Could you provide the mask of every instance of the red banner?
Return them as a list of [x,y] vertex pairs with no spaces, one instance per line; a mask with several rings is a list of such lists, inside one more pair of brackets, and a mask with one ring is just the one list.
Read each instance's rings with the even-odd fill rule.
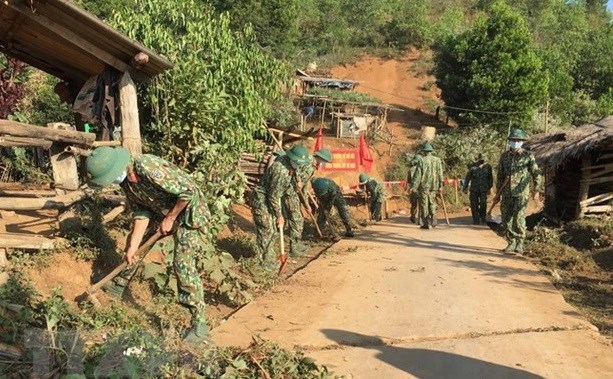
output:
[[327,163],[323,166],[322,171],[335,172],[354,172],[359,171],[360,167],[360,157],[358,149],[331,149],[332,157],[332,163]]

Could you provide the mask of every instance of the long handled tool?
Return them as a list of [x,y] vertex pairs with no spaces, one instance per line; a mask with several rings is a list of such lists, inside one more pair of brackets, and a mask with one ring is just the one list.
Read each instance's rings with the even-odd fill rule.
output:
[[509,182],[510,177],[508,176],[504,179],[503,183],[500,188],[497,192],[493,199],[492,203],[487,213],[487,217],[489,221],[494,222],[494,218],[492,216],[492,212],[494,208],[500,201],[502,192]]
[[[127,262],[124,262],[119,265],[102,279],[88,288],[83,295],[87,299],[91,301],[95,306],[100,304],[95,297],[95,293],[99,291],[104,285],[113,279],[125,269],[129,266]],[[140,246],[136,253],[137,256],[143,255],[142,259],[147,252],[152,248],[155,243],[163,237],[162,233],[159,230],[154,234]]]
[[446,204],[442,192],[438,192],[438,194],[440,198],[442,204],[447,225],[450,225],[450,223],[447,211]]
[[287,261],[287,255],[285,251],[284,230],[284,229],[283,225],[279,225],[280,241],[280,252],[281,250],[279,257],[280,263],[280,267],[278,273],[278,275],[282,273],[286,265]]
[[302,192],[300,191],[295,191],[297,192],[302,203],[303,204],[306,211],[313,223],[318,234],[320,238],[323,238],[323,234],[319,227],[316,220],[314,216],[310,210],[309,205]]

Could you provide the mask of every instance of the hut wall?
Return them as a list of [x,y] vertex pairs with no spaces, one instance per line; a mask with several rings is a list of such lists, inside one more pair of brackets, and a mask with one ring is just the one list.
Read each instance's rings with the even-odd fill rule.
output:
[[579,189],[579,185],[581,178],[581,158],[576,159],[569,159],[564,164],[557,168],[553,182],[555,189],[555,196],[551,200],[555,201],[554,205],[548,204],[548,208],[555,212],[554,216],[563,220],[569,220],[574,219],[578,203]]

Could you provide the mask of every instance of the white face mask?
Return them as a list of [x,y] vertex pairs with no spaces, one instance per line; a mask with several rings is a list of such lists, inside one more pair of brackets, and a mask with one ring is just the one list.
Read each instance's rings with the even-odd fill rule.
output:
[[120,184],[126,179],[127,175],[127,171],[124,170],[120,175],[118,178],[113,181],[113,184]]
[[522,147],[523,143],[523,141],[510,141],[510,144],[509,144],[512,149],[518,149]]

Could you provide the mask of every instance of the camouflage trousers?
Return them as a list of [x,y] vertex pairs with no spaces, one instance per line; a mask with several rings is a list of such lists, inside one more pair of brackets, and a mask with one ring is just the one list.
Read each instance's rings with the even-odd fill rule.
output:
[[411,190],[409,194],[410,208],[410,215],[412,219],[416,218],[418,215],[418,208],[419,210],[418,201],[419,197],[417,192]]
[[372,196],[370,200],[369,209],[371,217],[371,220],[377,221],[381,221],[382,217],[381,214],[381,210],[383,203],[385,200],[385,195],[380,193],[378,195],[376,192],[376,194]]
[[419,218],[419,226],[427,226],[429,225],[434,226],[437,224],[436,215],[437,204],[436,203],[437,191],[419,191],[418,194]]
[[506,233],[506,237],[508,241],[525,239],[526,233],[525,212],[528,205],[528,196],[521,196],[515,197],[503,194],[501,197],[501,206],[502,225]]
[[298,195],[295,191],[291,191],[282,198],[282,202],[284,217],[287,221],[288,229],[288,234],[291,245],[291,253],[300,253],[298,246],[302,237],[304,225],[304,218],[301,211],[301,202]]
[[201,230],[188,228],[184,226],[180,226],[174,233],[174,252],[173,265],[174,271],[177,277],[179,290],[179,301],[184,305],[190,309],[194,321],[206,322],[204,294],[203,287],[199,273],[196,268],[196,253],[203,248],[204,242]]
[[328,219],[333,206],[336,207],[338,213],[345,227],[347,232],[352,231],[347,204],[341,193],[330,192],[317,197],[319,204],[317,222],[322,231],[328,224]]
[[469,196],[471,211],[473,222],[485,221],[487,210],[487,199],[488,193],[481,191],[470,191]]
[[252,213],[256,229],[256,252],[260,261],[270,264],[275,264],[275,256],[274,245],[276,238],[275,218],[272,211],[268,207],[265,194],[257,191],[254,191],[251,198],[251,205]]

